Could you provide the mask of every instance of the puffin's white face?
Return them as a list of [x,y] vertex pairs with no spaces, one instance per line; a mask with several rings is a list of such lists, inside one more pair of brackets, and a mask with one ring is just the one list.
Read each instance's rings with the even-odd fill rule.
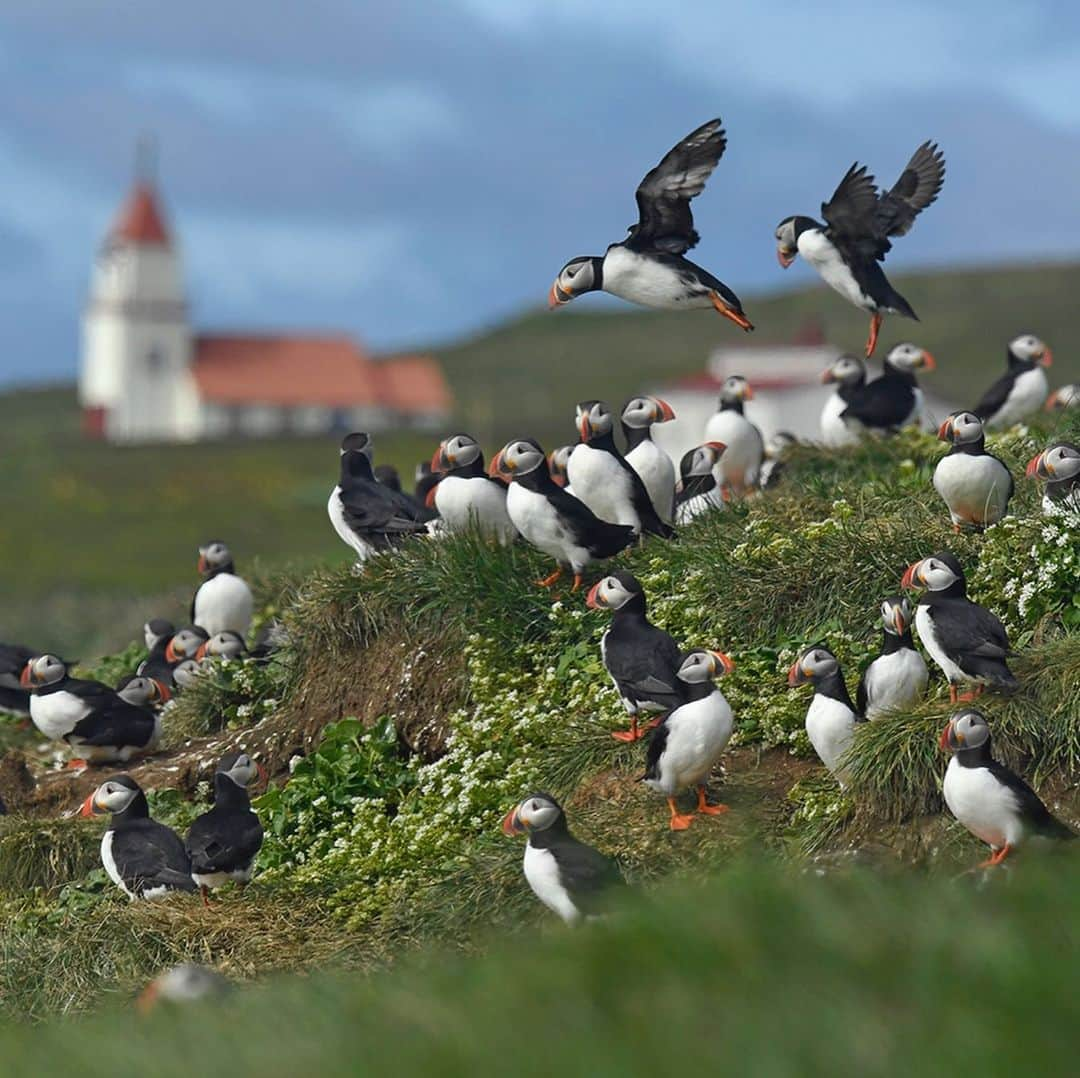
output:
[[1046,411],[1054,411],[1080,407],[1080,384],[1073,383],[1062,386],[1049,395],[1046,405]]
[[839,670],[839,662],[831,652],[822,647],[813,647],[806,650],[792,666],[789,671],[788,685],[798,685],[812,681],[816,681],[835,673]]
[[837,383],[843,385],[854,385],[865,379],[866,373],[865,363],[860,359],[851,355],[845,354],[838,357],[822,374],[821,379],[823,383]]
[[213,541],[199,548],[199,572],[205,572],[219,568],[229,563],[232,559],[229,549],[223,541]]
[[127,809],[138,794],[138,790],[116,781],[110,780],[101,785],[88,800],[91,806],[92,814],[105,813],[120,813]]
[[909,567],[902,582],[903,587],[922,586],[933,592],[945,590],[961,579],[946,563],[935,557],[929,557],[918,562]]
[[880,609],[883,626],[886,631],[897,636],[903,636],[912,622],[912,610],[911,605],[907,597],[893,596],[882,601]]
[[1030,362],[1036,362],[1045,367],[1051,366],[1052,355],[1049,349],[1041,339],[1031,334],[1026,334],[1014,338],[1009,345],[1009,351],[1018,358]]
[[961,445],[975,443],[985,436],[982,421],[974,413],[967,411],[959,411],[951,414],[942,424],[938,432],[938,439]]
[[941,736],[940,747],[945,751],[955,751],[967,748],[976,748],[988,742],[991,736],[988,724],[983,714],[974,708],[956,713],[950,720]]
[[457,434],[443,441],[440,448],[443,459],[449,468],[467,466],[477,460],[481,454],[481,448],[475,439],[466,434]]
[[1056,443],[1039,454],[1028,463],[1026,473],[1029,477],[1036,477],[1049,481],[1065,481],[1080,475],[1080,449],[1069,443]]
[[789,217],[782,220],[775,230],[775,238],[777,242],[777,257],[782,267],[787,268],[795,259],[798,253],[797,240],[794,217]]
[[489,473],[507,478],[529,474],[546,461],[543,452],[531,442],[524,440],[516,440],[508,443],[493,459],[489,468]]
[[554,481],[561,486],[567,486],[567,469],[569,459],[576,445],[564,445],[552,451],[548,456],[548,464],[550,473]]
[[240,787],[245,787],[253,781],[258,773],[258,768],[255,762],[245,753],[241,753],[225,768],[219,767],[219,772],[225,775]]
[[687,452],[680,461],[680,475],[684,482],[692,478],[703,477],[710,474],[726,448],[724,443],[716,441],[706,443]]
[[753,399],[753,391],[745,377],[738,375],[733,375],[726,378],[721,388],[720,397],[722,402],[744,401]]
[[932,370],[936,368],[936,364],[931,354],[924,349],[912,343],[905,342],[895,346],[888,354],[886,358],[892,365],[901,370],[912,373],[916,370],[924,368]]
[[138,676],[130,679],[122,689],[117,690],[119,696],[128,702],[140,706],[145,706],[162,702],[168,699],[168,692],[156,680],[148,677]]
[[657,423],[666,422],[675,419],[675,413],[667,403],[659,398],[648,396],[632,398],[624,407],[621,417],[623,423],[633,428],[645,428]]
[[549,294],[549,307],[560,306],[570,302],[575,296],[595,289],[595,273],[592,257],[579,257],[568,262],[560,271]]
[[183,689],[191,687],[201,675],[201,669],[197,661],[193,659],[185,659],[172,670],[173,679],[177,686]]
[[537,793],[526,798],[504,817],[502,828],[505,834],[520,834],[525,832],[542,831],[554,825],[563,814],[562,809],[549,794]]
[[587,606],[594,609],[604,609],[617,610],[624,606],[631,598],[640,593],[640,589],[635,591],[621,582],[616,576],[612,575],[604,578],[591,588],[586,600]]
[[187,659],[194,659],[207,637],[191,628],[184,628],[174,634],[165,652],[166,659],[170,662]]
[[575,418],[578,431],[582,442],[588,442],[592,437],[602,436],[612,431],[614,423],[614,418],[607,404],[601,401],[585,401],[577,404]]
[[735,668],[730,658],[722,652],[703,649],[696,649],[687,654],[677,672],[679,679],[688,684],[701,684]]
[[20,676],[20,682],[25,686],[31,688],[54,684],[62,680],[67,675],[67,665],[58,657],[51,654],[45,654],[31,659],[24,668]]
[[246,647],[242,638],[237,632],[226,630],[216,634],[203,643],[196,651],[196,658],[201,659],[209,657],[231,659],[239,657],[246,652]]

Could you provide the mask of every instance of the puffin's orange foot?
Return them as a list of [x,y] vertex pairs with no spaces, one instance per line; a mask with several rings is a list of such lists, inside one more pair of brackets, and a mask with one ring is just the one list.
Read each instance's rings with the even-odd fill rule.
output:
[[87,770],[90,764],[85,759],[73,758],[67,762],[64,769],[81,772]]
[[729,811],[729,807],[725,804],[709,805],[706,801],[705,790],[704,786],[698,787],[698,796],[697,811],[702,814],[714,816],[723,814]]
[[981,868],[993,867],[1001,864],[1011,851],[1011,846],[1007,843],[999,849],[994,851],[991,857],[981,863],[976,867]]
[[611,737],[619,741],[631,743],[640,739],[644,735],[636,720],[632,720],[631,727],[627,730],[611,731]]
[[571,589],[571,593],[577,592],[581,587],[583,582],[583,578],[581,574],[575,572],[573,585]]
[[693,814],[680,814],[676,813],[671,816],[669,824],[671,830],[676,831],[683,831],[689,829],[694,818]]
[[976,689],[963,692],[964,693],[957,692],[954,702],[957,703],[969,703],[975,701],[981,693]]
[[957,689],[956,685],[950,682],[949,687],[950,703],[955,704],[957,700],[958,689]]
[[643,730],[652,730],[659,726],[665,716],[661,715],[654,718],[643,725]]
[[209,898],[209,889],[205,886],[201,886],[200,890],[203,903],[206,908],[210,908],[211,904]]
[[872,315],[869,334],[866,346],[866,357],[871,357],[877,345],[878,336],[883,320],[880,314],[876,313]]
[[554,585],[559,580],[563,573],[563,569],[560,565],[552,574],[545,578],[535,582],[537,586],[548,588]]

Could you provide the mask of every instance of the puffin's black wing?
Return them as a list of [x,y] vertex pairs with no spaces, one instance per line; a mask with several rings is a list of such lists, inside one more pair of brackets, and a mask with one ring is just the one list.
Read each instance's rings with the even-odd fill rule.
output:
[[700,239],[694,227],[689,202],[700,194],[726,148],[726,136],[720,119],[714,119],[701,126],[677,144],[642,180],[636,193],[640,221],[632,228],[624,245],[635,250],[656,250],[679,255],[694,247]]
[[409,508],[400,504],[392,491],[375,482],[357,480],[341,490],[340,497],[346,521],[351,527],[360,532],[378,532],[400,534],[418,533],[426,530],[423,524],[414,519]]
[[119,699],[114,690],[100,682],[87,679],[67,678],[61,683],[63,690],[77,697],[90,706],[95,708],[108,706]]
[[648,744],[646,755],[646,769],[642,777],[644,779],[659,779],[659,762],[665,750],[669,731],[667,720],[668,716],[652,731]]
[[144,890],[162,886],[178,890],[193,891],[197,889],[190,873],[190,862],[181,839],[169,827],[146,818],[114,831],[111,852],[119,874],[131,890],[138,894]]
[[149,710],[117,697],[92,711],[74,726],[66,738],[90,746],[119,746],[141,747],[149,743],[154,733],[156,722],[154,714]]
[[1005,403],[1014,385],[1015,379],[1014,375],[1010,371],[997,379],[985,392],[979,401],[972,410],[984,422],[998,412]]
[[987,677],[1009,683],[1014,681],[1005,661],[1009,653],[1007,633],[1001,622],[994,614],[973,602],[934,604],[931,615],[935,630],[943,646],[962,670],[974,676]]
[[898,427],[911,413],[913,405],[913,396],[909,385],[902,379],[883,376],[859,388],[851,394],[846,407],[841,414],[841,418],[854,417],[868,427],[881,428]]
[[632,503],[645,533],[659,536],[663,538],[671,538],[676,534],[675,529],[660,519],[642,479],[625,458],[620,453],[618,460],[630,479],[632,495]]
[[830,237],[838,247],[873,257],[882,257],[888,248],[887,240],[881,255],[876,254],[880,245],[875,241],[874,228],[874,217],[878,202],[878,193],[874,177],[868,173],[866,167],[855,162],[849,169],[840,182],[829,201],[821,205],[822,215],[827,224]]
[[602,895],[613,888],[625,885],[615,862],[572,836],[567,838],[548,847],[558,866],[560,880],[578,907],[586,914],[595,914],[603,911]]
[[597,558],[610,557],[632,544],[635,538],[633,530],[629,525],[611,524],[600,519],[580,500],[552,483],[552,488],[544,492],[549,502],[575,541],[587,549]]
[[617,684],[621,693],[638,701],[645,700],[665,708],[674,708],[684,700],[676,674],[682,656],[678,645],[670,635],[655,626],[650,626],[651,632],[627,638],[609,634],[604,651],[605,666]]
[[935,201],[943,185],[945,173],[945,163],[943,153],[933,141],[927,141],[916,150],[893,187],[880,198],[875,216],[875,232],[882,236],[902,236],[910,230],[917,215]]
[[263,829],[257,815],[251,811],[234,811],[222,812],[212,809],[193,821],[185,845],[191,860],[192,871],[202,874],[218,871],[227,871],[247,865],[260,850],[263,839]]
[[856,695],[856,711],[858,715],[865,716],[868,702],[867,675],[869,670],[869,665],[861,675],[858,683]]
[[1038,796],[1024,780],[1010,769],[996,760],[991,760],[985,765],[992,775],[1017,797],[1020,810],[1026,821],[1036,833],[1050,837],[1062,839],[1074,839],[1078,837],[1073,830],[1053,816]]

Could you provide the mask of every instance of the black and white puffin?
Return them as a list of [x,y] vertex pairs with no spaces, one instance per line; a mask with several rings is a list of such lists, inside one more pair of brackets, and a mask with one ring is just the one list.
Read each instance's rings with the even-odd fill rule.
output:
[[687,451],[680,460],[680,479],[676,489],[675,517],[677,525],[687,524],[705,512],[724,508],[725,502],[724,489],[716,478],[717,465],[726,448],[723,442],[711,441]]
[[881,617],[883,628],[881,652],[867,667],[860,679],[856,695],[856,711],[868,720],[872,720],[886,713],[910,708],[921,698],[927,686],[929,673],[925,660],[915,649],[911,631],[913,611],[908,598],[900,596],[890,596],[881,602]]
[[462,432],[443,439],[432,458],[432,471],[443,476],[429,494],[429,504],[437,510],[447,529],[452,532],[478,531],[482,537],[494,540],[504,546],[514,541],[518,534],[506,510],[506,483],[487,475],[482,451],[476,439]]
[[938,429],[938,438],[951,444],[952,448],[936,465],[932,485],[948,506],[954,532],[958,533],[964,528],[982,529],[1001,520],[1007,513],[1009,501],[1014,491],[1014,482],[1008,467],[998,458],[986,451],[984,427],[978,416],[969,410],[950,413]]
[[781,221],[776,230],[777,254],[781,267],[788,268],[799,254],[811,264],[828,285],[858,307],[872,314],[866,356],[873,355],[884,313],[894,313],[918,320],[908,301],[893,288],[880,266],[891,247],[890,238],[907,234],[919,213],[936,200],[946,174],[943,153],[929,140],[916,150],[891,190],[879,193],[873,176],[857,162],[850,167],[828,202],[820,206],[825,225],[807,216],[790,216]]
[[[1016,690],[1017,682],[1006,662],[1010,650],[1006,630],[996,615],[966,598],[966,581],[960,562],[949,552],[938,552],[907,567],[900,585],[906,589],[921,587],[926,589],[917,606],[915,623],[921,642],[949,681],[951,702],[969,702],[987,687],[1004,692]],[[959,693],[960,684],[974,685],[973,691]]]
[[1070,383],[1062,386],[1050,393],[1045,405],[1045,411],[1054,412],[1080,407],[1080,383]]
[[258,817],[252,809],[247,787],[261,772],[257,763],[244,752],[226,754],[219,763],[214,778],[214,806],[192,822],[184,845],[190,859],[192,880],[199,886],[205,903],[210,889],[218,888],[230,880],[245,884],[251,879],[255,859],[263,843],[263,829]]
[[717,479],[720,484],[728,486],[735,495],[744,495],[755,490],[758,486],[760,471],[764,458],[764,440],[760,431],[744,414],[744,402],[753,399],[753,390],[745,377],[733,375],[726,378],[721,387],[717,412],[705,423],[704,442],[722,442],[726,447],[716,466]]
[[195,654],[196,662],[214,658],[223,659],[236,659],[244,657],[249,653],[244,640],[240,634],[229,631],[224,631],[213,635],[201,644]]
[[852,703],[838,659],[825,647],[819,645],[807,648],[789,668],[788,685],[794,687],[809,683],[813,685],[814,693],[804,721],[810,742],[821,761],[843,787],[847,778],[841,762],[851,743],[856,725],[866,719]]
[[236,574],[233,557],[225,543],[219,540],[213,540],[199,547],[198,568],[204,579],[193,598],[191,609],[191,621],[211,635],[228,629],[245,636],[250,627],[254,603],[250,588],[245,580]]
[[935,370],[936,363],[932,355],[920,346],[905,342],[895,346],[884,359],[882,376],[850,391],[846,407],[840,414],[841,421],[861,431],[888,434],[912,424],[919,425],[923,411],[923,394],[917,383],[915,372],[920,369]]
[[843,416],[855,393],[865,385],[867,377],[866,364],[861,358],[843,353],[821,374],[822,383],[835,385],[835,389],[823,406],[820,418],[820,426],[823,444],[829,448],[842,448],[855,445],[860,441],[860,432],[855,422],[846,422]]
[[616,572],[600,580],[588,592],[586,604],[589,608],[611,611],[611,623],[601,640],[601,657],[631,719],[629,731],[614,731],[611,736],[620,741],[635,741],[645,732],[639,727],[638,716],[641,711],[666,712],[685,700],[686,686],[677,676],[683,657],[681,649],[671,636],[648,621],[644,589],[631,573]]
[[652,396],[638,396],[627,401],[623,408],[620,419],[627,447],[625,459],[641,478],[659,517],[669,525],[673,522],[675,483],[676,479],[674,465],[669,455],[652,440],[652,425],[668,422],[675,418],[675,413],[667,402]]
[[506,814],[502,822],[503,833],[510,836],[525,834],[529,836],[524,855],[524,875],[532,891],[543,904],[569,924],[605,912],[610,893],[625,885],[622,876],[612,860],[576,838],[569,831],[564,811],[554,797],[543,791],[528,796]]
[[602,290],[644,307],[674,310],[711,307],[746,331],[753,330],[737,296],[718,279],[683,256],[698,243],[699,235],[694,228],[689,202],[702,191],[726,147],[726,136],[719,118],[700,126],[672,149],[644,178],[635,192],[640,218],[623,241],[609,245],[604,256],[585,256],[572,259],[561,270],[549,293],[549,307],[564,305],[581,293]]
[[654,506],[643,480],[619,450],[614,441],[614,417],[605,402],[590,400],[577,404],[576,421],[581,441],[569,458],[567,465],[567,476],[574,493],[597,517],[610,523],[627,525],[633,528],[635,534],[646,533],[668,538],[674,535],[672,527],[664,522]]
[[0,643],[0,710],[24,716],[30,714],[30,693],[21,679],[28,662],[40,653],[30,648],[17,644]]
[[144,637],[148,651],[147,658],[140,663],[135,672],[140,676],[149,677],[170,688],[173,684],[172,669],[175,664],[166,659],[165,654],[170,641],[177,631],[171,620],[155,617],[144,624]]
[[1048,398],[1049,386],[1045,371],[1052,363],[1052,352],[1041,339],[1031,334],[1025,334],[1012,339],[1007,350],[1007,372],[991,385],[973,409],[988,429],[1002,429],[1024,421],[1042,410]]
[[1010,769],[993,758],[989,725],[982,713],[974,709],[966,709],[952,716],[942,733],[939,743],[941,750],[952,753],[943,782],[942,792],[949,810],[964,827],[992,848],[992,856],[977,867],[996,866],[1028,838],[1037,835],[1052,839],[1071,840],[1077,837],[1073,830],[1053,816],[1028,784]]
[[[733,716],[729,703],[712,679],[732,670],[735,666],[727,655],[718,651],[697,649],[686,652],[676,674],[684,684],[685,700],[667,715],[653,731],[647,747],[646,770],[642,779],[649,787],[666,798],[670,813],[670,830],[680,831],[689,828],[695,814],[719,815],[727,811],[726,804],[708,805],[706,798],[706,785],[709,774],[725,750],[733,732]],[[687,787],[697,787],[696,809],[689,813],[679,813],[675,798]]]
[[1042,504],[1044,513],[1054,514],[1061,509],[1080,511],[1080,447],[1070,442],[1056,442],[1028,461],[1025,471],[1027,477],[1045,481],[1046,485]]
[[[172,635],[165,648],[164,659],[170,665],[175,681],[175,669],[178,665],[186,660],[196,660],[200,648],[210,638],[206,630],[198,626],[192,625],[183,627]],[[147,672],[140,666],[139,673]]]
[[171,688],[154,678],[143,675],[133,674],[125,677],[118,681],[115,690],[118,696],[130,704],[153,709],[159,709],[172,698]]
[[202,674],[204,668],[196,659],[185,659],[178,663],[173,670],[174,682],[177,691],[191,688]]
[[518,532],[531,544],[557,561],[557,569],[538,584],[545,587],[553,585],[568,567],[574,574],[573,592],[581,586],[583,572],[591,562],[613,556],[634,543],[635,533],[631,526],[609,523],[600,519],[580,500],[559,487],[551,478],[546,458],[538,443],[530,439],[520,439],[510,442],[492,458],[489,473],[509,481],[507,511]]
[[557,447],[549,453],[547,457],[550,475],[554,482],[559,486],[572,493],[568,480],[567,469],[569,458],[576,447],[577,443]]
[[129,775],[117,775],[105,782],[86,798],[80,811],[83,816],[112,813],[112,820],[101,841],[101,860],[108,877],[131,898],[158,898],[172,891],[194,892],[197,888],[191,876],[191,865],[182,840],[172,829],[150,818],[147,800],[139,785]]

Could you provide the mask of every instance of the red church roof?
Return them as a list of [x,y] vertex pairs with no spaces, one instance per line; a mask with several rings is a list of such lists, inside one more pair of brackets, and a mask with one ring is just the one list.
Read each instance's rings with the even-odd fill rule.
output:
[[110,232],[111,238],[138,244],[168,245],[170,240],[153,186],[143,181],[138,181],[121,208]]

